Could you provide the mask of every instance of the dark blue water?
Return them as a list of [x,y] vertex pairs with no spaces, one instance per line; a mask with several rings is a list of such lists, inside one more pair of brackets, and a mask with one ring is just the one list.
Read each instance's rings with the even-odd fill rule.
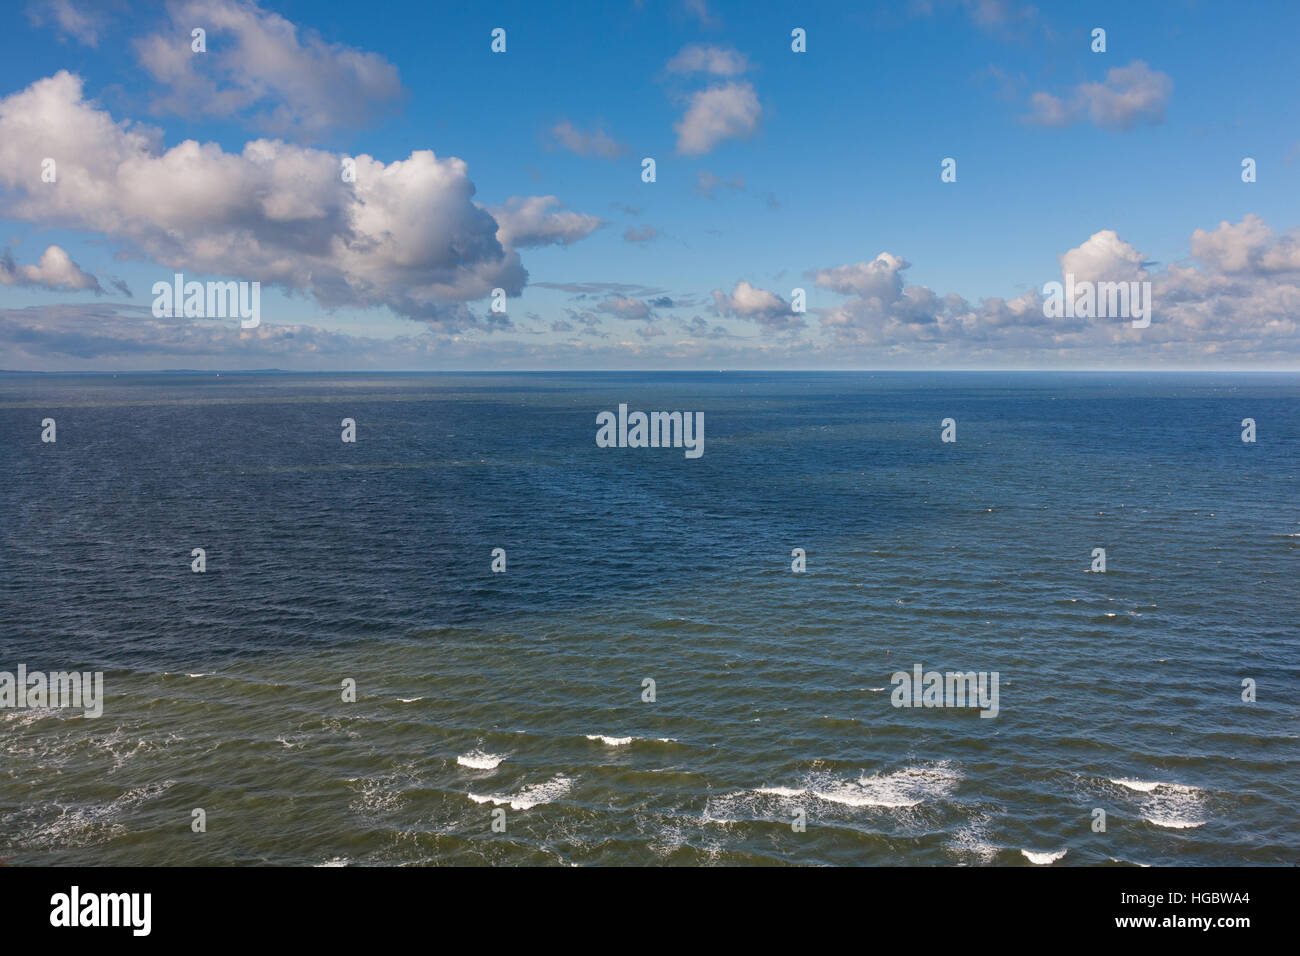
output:
[[[0,669],[104,671],[104,716],[48,708],[0,710],[0,854],[20,863],[162,863],[1027,864],[1293,864],[1300,860],[1298,722],[1300,596],[1300,375],[730,373],[0,376]],[[705,412],[705,451],[597,448],[595,415],[622,402],[634,409]],[[892,707],[891,674],[913,668],[998,673],[1000,709]],[[1242,443],[1242,418],[1256,419],[1258,441]],[[191,549],[206,549],[206,573],[191,572]],[[791,572],[792,548],[806,549],[807,572]],[[956,419],[957,442],[942,443],[940,421]],[[345,417],[357,421],[356,444],[339,440]],[[1106,573],[1091,573],[1093,548],[1106,549]],[[57,442],[40,441],[45,417],[57,420]],[[493,548],[507,552],[506,573],[491,572]],[[205,811],[207,832],[192,832],[193,810]],[[356,702],[342,700],[344,679],[356,681]]]

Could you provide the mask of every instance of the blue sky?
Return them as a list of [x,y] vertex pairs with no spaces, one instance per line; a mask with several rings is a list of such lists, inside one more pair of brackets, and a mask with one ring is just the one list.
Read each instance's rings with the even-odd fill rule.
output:
[[[0,206],[0,368],[197,368],[1298,367],[1300,139],[1293,102],[1299,9],[1294,3],[1026,4],[1010,1],[779,4],[683,0],[600,3],[377,3],[184,0],[168,4],[56,0],[8,7],[0,42]],[[1072,264],[1099,280],[1152,282],[1152,326],[1139,330],[1114,317],[1056,326],[1044,318],[1040,290]],[[261,282],[261,327],[246,331],[230,319],[155,317],[151,287],[177,270],[192,278]],[[373,156],[372,182],[392,166],[382,205],[302,168]],[[132,147],[117,130],[137,130],[164,174],[123,171]],[[257,139],[282,143],[271,163],[239,165]],[[38,166],[58,142],[61,180],[42,184]],[[187,140],[208,145],[189,163],[161,158]],[[400,176],[396,165],[427,149],[437,160]],[[490,288],[509,290],[505,316],[489,312]],[[191,52],[189,27],[207,24],[207,51]],[[792,28],[807,30],[807,53],[791,51]],[[493,28],[506,29],[506,53],[489,50]],[[957,160],[956,182],[940,182],[943,158]],[[657,181],[641,181],[642,158],[655,158]],[[807,312],[791,311],[793,289],[806,289]],[[1242,158],[1256,160],[1257,181],[1242,182]],[[1093,28],[1106,29],[1106,52],[1091,51]]]

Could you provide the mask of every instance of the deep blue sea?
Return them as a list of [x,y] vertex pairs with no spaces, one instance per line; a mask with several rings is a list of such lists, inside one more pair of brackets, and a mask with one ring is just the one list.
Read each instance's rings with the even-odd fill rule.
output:
[[[1300,376],[1275,374],[877,373],[716,373],[0,375],[0,671],[103,671],[103,716],[47,707],[0,709],[0,857],[21,864],[588,864],[1037,865],[1288,864],[1300,863]],[[596,416],[623,403],[633,410],[704,412],[704,450],[597,447]],[[914,668],[999,675],[998,716],[969,707],[894,707],[892,674]],[[356,443],[341,441],[343,418],[356,420]],[[42,442],[43,419],[56,420],[56,442]],[[955,420],[956,442],[941,441],[943,419]],[[1257,441],[1242,442],[1244,418],[1256,421]],[[805,550],[806,572],[792,571],[793,549]],[[191,570],[194,548],[205,549],[205,572]],[[493,572],[493,549],[505,550],[506,571]]]

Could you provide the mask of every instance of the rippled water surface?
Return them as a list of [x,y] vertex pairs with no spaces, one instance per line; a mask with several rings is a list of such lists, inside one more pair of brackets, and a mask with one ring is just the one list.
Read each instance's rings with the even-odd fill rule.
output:
[[[0,376],[0,670],[103,670],[107,700],[98,720],[61,710],[0,709],[0,854],[15,863],[550,864],[1293,864],[1299,861],[1300,377],[1275,375],[601,373],[578,375],[251,375]],[[595,414],[625,402],[633,409],[705,412],[705,455],[692,461],[679,449],[598,449]],[[891,707],[891,674],[913,668],[999,673],[1001,711]],[[339,441],[343,417],[357,420],[357,444]],[[57,419],[57,443],[39,441],[44,417]],[[1240,421],[1256,419],[1259,442],[1242,443]],[[1106,548],[1107,573],[1089,573],[1094,548]],[[791,549],[806,549],[807,573],[791,573]],[[194,547],[207,549],[207,573],[190,572]],[[957,443],[939,441],[945,417],[957,419]],[[205,809],[207,833],[191,833],[192,809]],[[507,550],[506,574],[489,569],[495,547]],[[1241,701],[1243,679],[1256,681],[1258,702]],[[340,699],[345,677],[357,681],[357,702]],[[1106,833],[1092,831],[1094,808],[1106,810]],[[491,832],[495,809],[505,809],[506,833]]]

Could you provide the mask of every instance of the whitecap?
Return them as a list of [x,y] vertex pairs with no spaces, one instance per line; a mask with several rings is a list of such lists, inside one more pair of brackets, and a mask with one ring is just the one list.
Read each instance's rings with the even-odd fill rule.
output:
[[855,780],[837,779],[826,773],[810,774],[804,787],[763,787],[750,792],[759,795],[790,799],[806,796],[825,802],[855,808],[909,809],[930,798],[945,796],[952,792],[960,776],[947,762],[932,766],[910,766],[887,772],[861,776]]
[[1067,850],[1063,849],[1058,851],[1036,852],[1023,849],[1020,852],[1032,863],[1038,865],[1049,865],[1062,858],[1066,855]]
[[508,804],[513,810],[527,810],[539,805],[549,803],[565,795],[571,789],[572,779],[563,775],[559,775],[544,783],[527,785],[514,795],[482,795],[467,793],[467,797],[477,803],[491,803],[495,805]]
[[608,746],[624,746],[630,744],[635,738],[630,736],[626,737],[614,737],[597,734],[586,734],[586,739],[594,741],[599,741]]
[[1146,821],[1154,825],[1166,828],[1177,829],[1186,829],[1197,828],[1205,825],[1205,821],[1195,821],[1174,819],[1164,819],[1152,817],[1143,817]]
[[467,754],[458,756],[457,761],[458,765],[478,770],[490,770],[494,769],[505,759],[505,755],[497,755],[485,753],[481,750],[474,750]]

